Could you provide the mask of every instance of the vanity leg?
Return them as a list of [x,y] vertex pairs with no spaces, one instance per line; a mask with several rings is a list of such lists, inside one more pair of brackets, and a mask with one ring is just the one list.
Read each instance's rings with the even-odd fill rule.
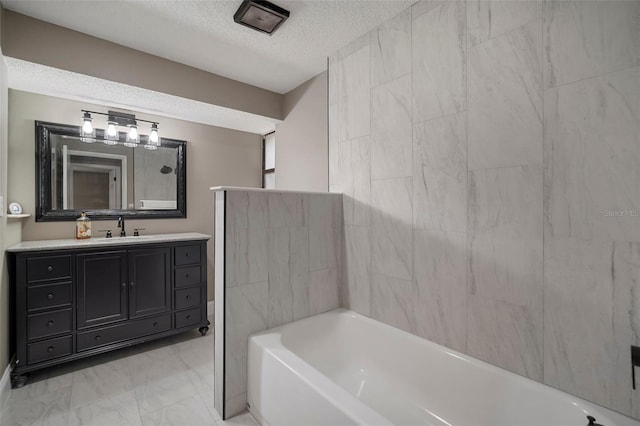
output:
[[[208,326],[204,326],[199,328],[199,332],[200,332],[202,336],[204,336],[208,333],[209,329],[209,327]],[[210,323],[211,322],[207,321],[207,324],[210,325]]]
[[12,372],[10,375],[11,385],[12,388],[14,389],[23,387],[28,381],[30,377],[30,373],[25,373],[21,374]]

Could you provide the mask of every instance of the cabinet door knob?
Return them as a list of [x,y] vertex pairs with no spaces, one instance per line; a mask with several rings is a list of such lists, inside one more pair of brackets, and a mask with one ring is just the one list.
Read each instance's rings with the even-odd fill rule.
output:
[[185,275],[186,278],[189,278],[190,276],[189,272],[188,274],[187,272]]
[[126,288],[126,284],[124,281],[121,285],[123,292]]
[[47,322],[47,326],[50,327],[54,325],[54,321],[51,321],[51,320]]
[[153,326],[156,327],[158,327],[158,322],[154,322]]
[[95,340],[99,342],[101,340],[101,336],[100,335],[96,335],[98,336],[95,336]]
[[48,271],[51,272],[52,272],[54,268],[52,267],[54,266],[49,265],[47,268]]
[[47,295],[48,300],[49,299],[50,300],[54,299],[54,294],[50,293]]
[[192,317],[189,315],[187,315],[186,318],[188,320]]
[[185,257],[189,257],[189,252],[186,252],[185,255]]
[[133,282],[130,282],[130,286],[133,287],[135,286],[135,282],[131,281]]
[[54,348],[53,346],[49,346],[47,349],[48,354],[49,353],[53,352]]
[[190,294],[189,296],[188,294],[186,297],[187,300],[190,300],[191,298]]

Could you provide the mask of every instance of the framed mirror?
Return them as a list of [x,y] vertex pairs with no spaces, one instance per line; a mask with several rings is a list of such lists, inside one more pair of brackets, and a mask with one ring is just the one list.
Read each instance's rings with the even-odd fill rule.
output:
[[112,219],[122,216],[133,218],[186,218],[186,141],[160,138],[160,146],[154,149],[144,149],[149,141],[147,136],[140,135],[140,140],[136,148],[123,146],[127,135],[120,131],[118,142],[102,143],[104,131],[96,128],[95,140],[81,137],[79,126],[68,125],[36,121],[36,221],[72,221],[77,219],[84,210],[91,219]]

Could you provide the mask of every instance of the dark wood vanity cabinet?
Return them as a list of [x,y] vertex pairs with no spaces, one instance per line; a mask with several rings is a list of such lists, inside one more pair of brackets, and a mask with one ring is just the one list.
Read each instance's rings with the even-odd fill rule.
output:
[[12,315],[13,327],[12,346],[16,354],[12,372],[12,386],[18,387],[24,384],[29,372],[196,328],[204,335],[208,331],[206,285],[206,241],[196,241],[126,245],[108,247],[51,251],[31,251],[10,253],[11,293],[14,304]]

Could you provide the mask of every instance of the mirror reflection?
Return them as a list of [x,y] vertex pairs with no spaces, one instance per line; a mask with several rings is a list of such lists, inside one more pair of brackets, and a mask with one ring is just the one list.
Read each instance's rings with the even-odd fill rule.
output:
[[51,135],[51,179],[52,209],[59,210],[132,209],[141,210],[161,210],[177,208],[177,148],[161,146],[154,151],[140,148],[130,148],[120,145],[107,145],[100,143],[84,143],[80,137],[62,135]]

